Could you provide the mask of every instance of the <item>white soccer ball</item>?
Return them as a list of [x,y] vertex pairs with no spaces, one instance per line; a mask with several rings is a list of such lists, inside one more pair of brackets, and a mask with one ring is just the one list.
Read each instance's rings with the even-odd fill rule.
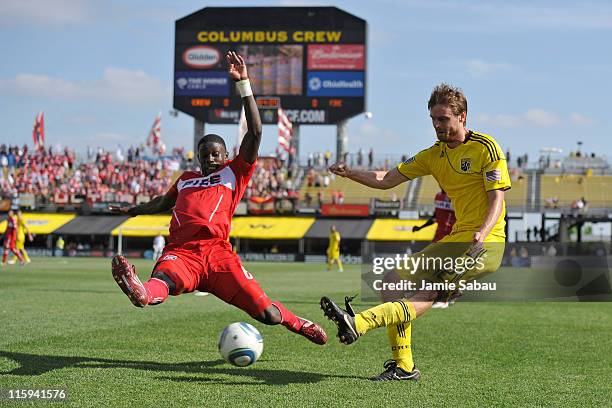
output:
[[256,362],[263,352],[263,339],[260,333],[255,327],[250,324],[242,322],[237,322],[229,325],[221,332],[218,342],[218,349],[221,355],[226,361],[235,366],[244,367],[248,366]]

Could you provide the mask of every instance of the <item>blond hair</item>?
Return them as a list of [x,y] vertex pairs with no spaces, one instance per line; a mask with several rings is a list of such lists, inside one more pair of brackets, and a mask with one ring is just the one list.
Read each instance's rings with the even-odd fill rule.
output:
[[459,115],[463,113],[467,113],[467,100],[461,89],[442,83],[434,88],[428,102],[428,107],[429,111],[433,106],[440,104],[449,106],[455,115]]

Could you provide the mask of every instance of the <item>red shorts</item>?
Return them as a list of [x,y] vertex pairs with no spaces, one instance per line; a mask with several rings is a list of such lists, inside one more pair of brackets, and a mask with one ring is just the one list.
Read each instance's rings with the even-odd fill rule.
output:
[[241,309],[254,316],[259,314],[271,305],[270,300],[253,276],[242,265],[238,255],[233,252],[230,243],[221,239],[209,239],[178,245],[167,245],[153,270],[152,274],[163,273],[175,284],[175,289],[170,295],[178,295],[182,293],[189,293],[195,290],[212,293],[220,299]]
[[5,234],[3,245],[4,249],[10,250],[14,250],[15,249],[16,239],[16,234]]

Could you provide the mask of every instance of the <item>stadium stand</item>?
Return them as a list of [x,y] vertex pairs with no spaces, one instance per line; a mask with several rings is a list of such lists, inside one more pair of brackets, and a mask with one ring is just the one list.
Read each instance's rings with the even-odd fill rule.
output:
[[612,198],[612,176],[608,175],[588,175],[567,174],[563,175],[541,175],[541,204],[543,208],[549,208],[553,207],[565,210],[571,209],[573,203],[582,198],[584,198],[589,209],[604,209],[609,208]]
[[[305,198],[307,195],[313,198],[312,201],[316,207],[318,201],[317,198],[321,192],[323,203],[331,203],[334,196],[340,192],[343,197],[342,203],[351,204],[369,204],[373,198],[377,198],[387,200],[400,200],[404,197],[407,187],[407,183],[402,184],[392,189],[386,190],[378,190],[369,188],[358,184],[348,179],[333,176],[326,171],[317,172],[311,169],[311,174],[307,176],[300,190],[300,197]],[[314,180],[311,184],[309,179],[313,174],[314,171]]]

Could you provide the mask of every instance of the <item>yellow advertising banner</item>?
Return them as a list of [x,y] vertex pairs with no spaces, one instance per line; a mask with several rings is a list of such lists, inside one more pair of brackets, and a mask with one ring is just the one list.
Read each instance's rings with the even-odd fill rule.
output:
[[[29,230],[33,234],[49,234],[75,218],[76,214],[63,214],[31,213],[23,213],[23,217]],[[5,233],[7,221],[3,220],[0,224],[0,233]]]
[[301,239],[315,221],[315,218],[286,217],[237,217],[232,220],[232,229],[230,235],[233,238],[268,239]]
[[433,240],[437,226],[436,223],[417,232],[413,232],[411,228],[424,224],[426,220],[411,220],[389,219],[376,219],[367,234],[367,240],[390,241],[429,241]]
[[111,231],[111,235],[115,236],[119,235],[119,230],[121,230],[123,236],[140,237],[155,237],[160,233],[165,236],[169,235],[169,227],[171,219],[171,215],[140,215],[135,217],[129,218],[123,223]]

